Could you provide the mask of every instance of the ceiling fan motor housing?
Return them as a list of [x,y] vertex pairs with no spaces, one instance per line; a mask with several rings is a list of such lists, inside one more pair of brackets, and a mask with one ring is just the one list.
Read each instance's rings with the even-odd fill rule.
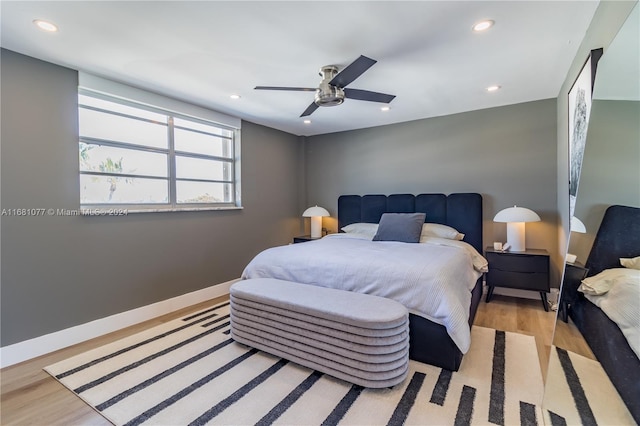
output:
[[339,105],[343,103],[345,98],[344,89],[330,85],[329,82],[338,74],[338,68],[335,66],[326,66],[321,68],[320,74],[323,78],[316,92],[314,101],[316,105],[326,107]]

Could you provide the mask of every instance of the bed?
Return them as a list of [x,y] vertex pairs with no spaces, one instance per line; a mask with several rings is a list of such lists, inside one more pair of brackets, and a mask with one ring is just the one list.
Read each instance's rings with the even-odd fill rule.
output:
[[[611,320],[607,314],[578,291],[577,300],[572,304],[570,315],[630,411],[636,422],[640,423],[640,360],[617,323]],[[615,205],[607,209],[595,238],[593,245],[585,265],[588,270],[587,278],[596,276],[604,271],[610,271],[614,268],[622,268],[619,258],[634,258],[640,255],[640,208]],[[634,301],[635,305],[632,309],[638,314],[640,303],[636,296]]]
[[[366,293],[392,298],[404,304],[410,310],[410,359],[454,371],[458,370],[469,344],[470,330],[482,293],[482,274],[478,265],[470,271],[466,262],[470,261],[473,252],[483,259],[478,253],[482,253],[482,196],[476,193],[456,193],[447,195],[443,194],[348,195],[340,196],[338,200],[338,229],[354,224],[377,224],[384,213],[426,213],[425,222],[450,226],[465,236],[461,241],[445,241],[439,238],[428,238],[426,244],[411,244],[396,242],[375,243],[347,234],[330,235],[315,241],[268,249],[257,255],[245,269],[241,278],[272,278]],[[360,274],[356,280],[364,283],[356,285],[352,269],[361,259],[374,260],[375,272],[366,279]],[[400,285],[394,274],[412,277],[411,291],[431,293],[411,293],[410,297],[399,291]],[[438,271],[433,277],[420,262],[408,263],[414,252],[426,260],[422,263],[450,265],[446,267],[438,266]],[[434,291],[426,289],[434,281],[440,281],[452,291]],[[432,306],[437,312],[425,313],[421,306],[415,306],[414,302]],[[389,251],[384,254],[377,252],[383,248]],[[395,282],[394,286],[389,286],[387,282]],[[465,267],[459,267],[460,262],[465,263]]]

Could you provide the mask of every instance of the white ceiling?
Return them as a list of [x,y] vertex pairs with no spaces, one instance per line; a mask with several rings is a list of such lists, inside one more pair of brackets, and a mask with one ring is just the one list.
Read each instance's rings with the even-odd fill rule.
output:
[[[139,2],[47,1],[1,1],[1,47],[187,101],[297,135],[312,135],[374,126],[556,97],[599,2],[595,1],[420,1],[398,2],[366,1],[344,2],[199,1],[193,2],[143,1]],[[380,112],[381,104],[347,99],[343,105],[317,109],[310,125],[303,124],[300,115],[313,100],[313,92],[253,91],[255,85],[316,87],[320,80],[318,69],[324,65],[346,66],[362,54],[379,61],[348,87],[397,95],[388,112]],[[59,25],[60,32],[52,34],[37,29],[31,22],[39,17]],[[483,19],[495,19],[495,26],[483,34],[470,31],[473,24]],[[485,87],[496,84],[503,86],[498,92],[487,93]],[[231,93],[242,95],[240,100],[230,100]]]

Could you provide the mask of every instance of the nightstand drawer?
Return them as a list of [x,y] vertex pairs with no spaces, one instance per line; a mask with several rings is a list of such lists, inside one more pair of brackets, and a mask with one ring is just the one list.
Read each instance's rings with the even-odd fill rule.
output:
[[301,243],[315,240],[320,239],[320,237],[316,238],[314,238],[309,235],[305,235],[303,236],[298,236],[293,238],[293,243]]
[[518,289],[540,291],[549,292],[550,288],[549,283],[549,278],[548,273],[534,272],[524,272],[502,271],[492,266],[487,274],[487,283],[492,286],[505,287]]
[[521,254],[513,254],[503,253],[499,254],[493,253],[485,253],[490,266],[490,270],[497,270],[515,272],[531,272],[548,273],[549,269],[549,260],[548,256],[540,256]]

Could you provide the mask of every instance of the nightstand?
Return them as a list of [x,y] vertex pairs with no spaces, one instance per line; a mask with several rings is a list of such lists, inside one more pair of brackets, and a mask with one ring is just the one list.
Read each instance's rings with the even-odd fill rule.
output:
[[293,243],[299,243],[311,241],[316,240],[321,238],[322,237],[316,238],[314,238],[309,235],[305,235],[301,236],[297,236],[293,238]]
[[546,250],[538,249],[528,249],[521,252],[497,251],[488,246],[485,250],[485,256],[488,262],[488,271],[486,275],[486,281],[488,288],[486,303],[490,301],[495,287],[502,287],[535,291],[539,291],[545,312],[549,310],[546,296],[550,289],[549,277],[550,263],[549,254]]
[[560,298],[558,306],[558,313],[560,317],[564,322],[568,322],[568,314],[572,304],[575,303],[579,296],[578,289],[583,279],[587,276],[588,270],[584,265],[578,262],[574,262],[573,264],[565,263],[565,268]]

